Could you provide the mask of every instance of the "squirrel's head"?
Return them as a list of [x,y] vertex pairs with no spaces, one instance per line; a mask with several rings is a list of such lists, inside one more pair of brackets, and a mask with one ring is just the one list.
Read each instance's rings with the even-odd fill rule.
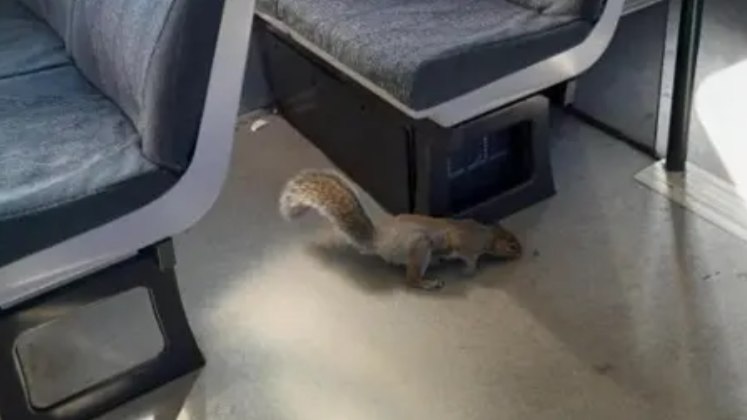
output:
[[492,231],[492,238],[488,252],[495,257],[506,258],[517,258],[521,257],[523,252],[522,247],[518,239],[511,233],[498,224],[491,227]]

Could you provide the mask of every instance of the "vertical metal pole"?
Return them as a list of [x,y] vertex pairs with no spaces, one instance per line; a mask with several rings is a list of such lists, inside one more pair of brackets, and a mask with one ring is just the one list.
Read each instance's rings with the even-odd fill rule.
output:
[[682,0],[678,36],[671,115],[665,167],[668,172],[684,172],[687,160],[689,141],[689,134],[693,97],[701,33],[704,0]]

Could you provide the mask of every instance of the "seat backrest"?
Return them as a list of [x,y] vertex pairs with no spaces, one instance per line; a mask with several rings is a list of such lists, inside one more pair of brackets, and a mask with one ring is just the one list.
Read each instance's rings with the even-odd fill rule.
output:
[[64,39],[67,34],[68,23],[72,12],[72,7],[75,0],[19,0],[24,4],[42,18]]
[[145,155],[155,163],[177,170],[184,170],[190,161],[198,131],[223,8],[224,0],[21,0],[54,28],[64,41],[68,52],[83,75],[95,86],[116,103],[131,120],[141,135]]

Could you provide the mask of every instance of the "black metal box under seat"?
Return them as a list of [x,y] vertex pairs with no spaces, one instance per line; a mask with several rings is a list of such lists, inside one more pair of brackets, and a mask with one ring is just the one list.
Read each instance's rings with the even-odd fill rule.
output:
[[552,196],[555,192],[548,147],[548,100],[541,96],[528,98],[454,127],[445,128],[429,121],[412,119],[332,67],[295,44],[293,40],[258,19],[257,23],[266,76],[281,115],[326,155],[333,163],[391,213],[411,212],[436,216],[468,217],[487,222],[495,221]]

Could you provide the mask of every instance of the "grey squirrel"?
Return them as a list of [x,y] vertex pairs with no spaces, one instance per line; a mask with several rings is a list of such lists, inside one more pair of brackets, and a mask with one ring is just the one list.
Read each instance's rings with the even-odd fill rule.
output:
[[339,174],[330,170],[303,170],[287,182],[280,196],[279,205],[281,215],[287,220],[297,219],[310,209],[314,209],[344,235],[351,244],[364,254],[377,255],[389,263],[406,266],[407,285],[426,290],[439,290],[445,285],[443,281],[423,277],[432,261],[456,259],[465,263],[465,274],[473,275],[477,268],[478,259],[485,254],[505,258],[519,258],[522,254],[522,248],[516,237],[499,225],[485,225],[472,220],[437,218],[413,214],[402,214],[391,216],[381,224],[375,224],[366,212],[352,186]]

